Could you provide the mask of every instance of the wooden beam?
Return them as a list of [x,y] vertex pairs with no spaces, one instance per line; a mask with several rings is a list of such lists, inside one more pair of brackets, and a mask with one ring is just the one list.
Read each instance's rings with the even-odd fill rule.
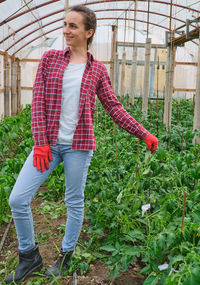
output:
[[191,31],[190,31],[189,35],[189,39],[186,39],[186,34],[183,35],[179,37],[175,38],[173,38],[171,42],[173,46],[177,46],[182,45],[186,42],[193,40],[191,39],[195,39],[199,38],[199,29],[197,26],[197,28]]
[[198,63],[196,62],[175,62],[175,66],[178,65],[187,65],[194,66],[198,66]]
[[32,92],[33,87],[31,87],[21,86],[21,90],[31,90]]
[[196,92],[196,89],[191,89],[181,88],[177,88],[173,87],[173,92],[177,91],[184,92]]
[[41,60],[39,59],[26,59],[24,58],[19,60],[22,62],[38,62]]
[[[129,42],[119,41],[117,41],[117,45],[133,46],[134,45],[138,47],[145,47],[145,45],[146,43]],[[151,44],[151,46],[157,48],[155,47],[159,48],[163,48],[166,49],[166,45],[164,44]]]

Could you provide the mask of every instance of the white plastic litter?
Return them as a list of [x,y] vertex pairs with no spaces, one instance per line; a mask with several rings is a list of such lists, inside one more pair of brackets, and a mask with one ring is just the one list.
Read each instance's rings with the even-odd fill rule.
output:
[[172,267],[169,273],[170,276],[173,272],[178,273],[179,271],[180,270],[176,270]]
[[150,204],[145,204],[147,205],[143,205],[142,208],[142,217],[143,217],[146,211],[150,209]]
[[158,269],[161,271],[168,269],[169,264],[163,264],[159,266],[158,265]]
[[[159,270],[162,271],[168,269],[169,264],[165,264],[167,263],[163,264],[159,266],[158,267]],[[173,272],[178,273],[179,271],[174,269],[173,267],[172,267],[169,273],[170,276]]]

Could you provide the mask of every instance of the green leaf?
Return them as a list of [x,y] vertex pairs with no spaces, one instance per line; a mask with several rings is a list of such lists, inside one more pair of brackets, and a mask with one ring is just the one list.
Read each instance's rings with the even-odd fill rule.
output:
[[170,258],[170,265],[172,265],[178,262],[183,261],[184,257],[181,255],[177,255],[177,256]]
[[117,264],[114,266],[113,273],[113,278],[114,278],[119,274],[121,266],[119,265],[121,264]]
[[130,256],[132,256],[139,257],[141,252],[140,253],[140,248],[136,246],[123,245],[122,247],[121,245],[121,250],[123,254]]
[[142,274],[146,274],[150,272],[152,270],[150,264],[148,264],[139,272]]
[[101,247],[100,248],[100,249],[105,251],[112,252],[116,251],[116,248],[114,246],[110,245],[106,245]]
[[147,276],[147,280],[146,278],[143,284],[144,285],[154,285],[158,284],[158,280],[159,281],[158,277],[153,275],[152,273],[148,278]]
[[126,239],[131,241],[134,242],[138,240],[144,241],[145,239],[144,235],[141,230],[137,229],[136,229],[132,231],[131,231],[126,235]]
[[165,245],[166,237],[164,235],[160,234],[158,236],[157,243],[160,250],[162,250],[163,249]]
[[122,267],[124,273],[128,268],[128,264],[129,265],[127,261],[127,257],[125,254],[121,259]]
[[79,267],[81,275],[83,275],[83,274],[88,272],[89,268],[89,267],[88,263],[84,262],[83,262],[81,263],[80,263]]
[[171,232],[170,231],[167,235],[166,243],[168,248],[171,244],[173,244],[174,240],[175,242],[176,237],[175,233]]
[[103,230],[99,228],[100,229],[96,229],[94,232],[99,235],[102,236],[104,236],[105,235]]

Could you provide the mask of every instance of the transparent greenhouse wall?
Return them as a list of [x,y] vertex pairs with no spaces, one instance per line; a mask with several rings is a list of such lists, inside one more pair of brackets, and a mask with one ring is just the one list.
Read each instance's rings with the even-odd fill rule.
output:
[[36,75],[37,69],[39,62],[22,62],[21,65],[21,87],[22,85],[21,92],[21,103],[24,108],[26,104],[30,104],[32,100],[32,89],[34,82],[35,77]]
[[0,55],[0,116],[3,116],[4,112],[4,90],[3,92],[4,87],[4,83],[3,78],[4,78],[3,73],[4,68],[3,65],[3,57],[4,56]]
[[[28,60],[34,59],[31,61],[21,61],[21,103],[23,108],[27,104],[31,104],[32,100],[32,89],[34,82],[39,60],[46,49],[47,48],[38,48],[29,54]],[[166,48],[152,48],[151,51],[150,97],[156,97],[158,92],[159,98],[164,96],[166,73]],[[174,76],[174,88],[187,89],[196,89],[196,74],[197,68],[196,66],[180,65],[176,65]],[[97,43],[95,41],[90,50],[93,53],[94,57],[103,62],[110,73],[110,65],[109,63],[111,55],[111,43]],[[144,66],[145,52],[144,47],[138,47],[137,68],[137,96],[141,96],[143,91]],[[125,92],[130,95],[131,81],[132,46],[125,47],[127,55],[126,58],[127,60],[125,82]],[[3,56],[0,54],[0,116],[2,117],[4,113],[4,73]],[[176,61],[181,62],[197,62],[197,58],[193,56],[184,48],[177,48],[176,57]],[[175,91],[172,96],[178,99],[180,98],[187,99],[192,97],[195,92],[179,91]],[[118,77],[118,82],[120,83],[120,75],[123,46],[118,46],[118,60],[119,58],[118,68],[119,72]],[[157,70],[157,61],[159,57],[159,70]],[[119,85],[117,95],[120,94],[120,84]],[[10,77],[10,86],[11,84],[11,79]],[[27,52],[23,55],[26,56]],[[38,61],[34,61],[34,60],[38,59]]]
[[[4,115],[4,103],[5,105],[4,98],[4,83],[5,85],[4,79],[5,81],[4,76],[5,71],[4,66],[4,59],[3,55],[0,55],[0,120]],[[8,112],[10,116],[11,114],[11,69],[9,69],[8,78],[9,83],[8,81],[9,87],[8,85],[9,95],[7,101],[9,103],[8,106]],[[10,67],[11,65],[11,59],[9,58],[8,57],[7,61],[9,64]]]

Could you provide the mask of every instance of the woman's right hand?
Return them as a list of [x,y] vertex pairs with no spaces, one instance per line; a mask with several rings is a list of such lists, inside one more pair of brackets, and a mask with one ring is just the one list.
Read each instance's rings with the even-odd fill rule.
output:
[[36,167],[37,165],[37,169],[38,171],[41,170],[41,172],[44,172],[46,166],[46,169],[49,169],[49,161],[53,161],[53,159],[51,153],[51,149],[49,145],[46,145],[42,146],[35,146],[33,152],[33,166]]
[[157,149],[158,145],[158,139],[154,136],[151,134],[149,134],[144,140],[147,146],[147,148],[152,152],[150,153],[154,153]]

